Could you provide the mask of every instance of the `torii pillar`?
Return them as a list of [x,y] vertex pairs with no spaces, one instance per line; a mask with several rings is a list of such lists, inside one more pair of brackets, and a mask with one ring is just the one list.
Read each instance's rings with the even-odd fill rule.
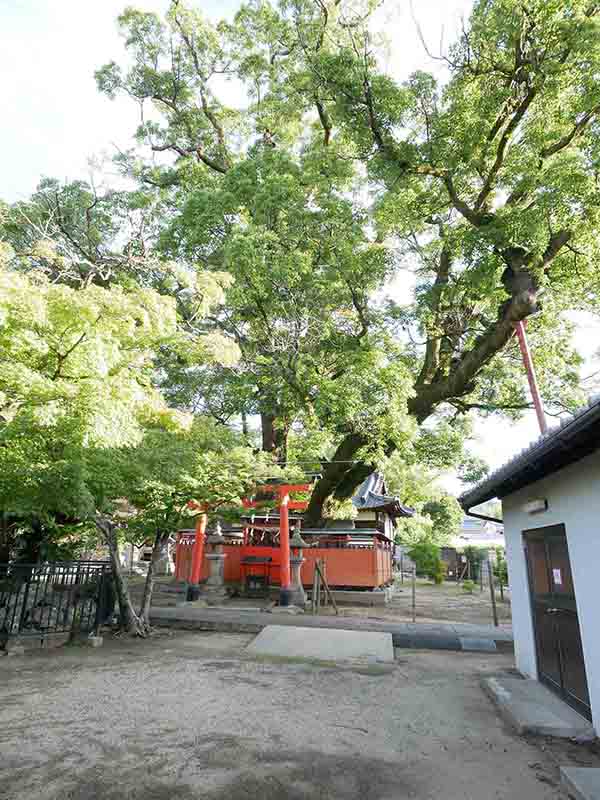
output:
[[280,534],[280,585],[279,606],[289,606],[291,602],[291,587],[289,531],[289,504],[290,496],[289,494],[290,486],[282,486],[279,490]]

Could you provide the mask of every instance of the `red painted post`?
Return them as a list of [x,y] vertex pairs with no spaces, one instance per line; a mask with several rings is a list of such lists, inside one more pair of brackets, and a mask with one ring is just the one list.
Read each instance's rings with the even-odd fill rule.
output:
[[289,520],[289,514],[288,510],[289,498],[289,486],[284,486],[279,489],[280,506],[279,510],[280,514],[280,584],[281,588],[280,595],[280,605],[289,605],[289,598],[291,578],[290,573]]
[[535,371],[528,344],[524,321],[516,323],[515,328],[527,376],[540,430],[543,435],[547,432],[547,424],[543,407],[543,403],[538,386]]
[[192,555],[192,563],[190,581],[193,584],[198,584],[200,580],[204,549],[205,534],[207,523],[207,517],[206,513],[202,513],[197,517],[196,526],[196,535]]

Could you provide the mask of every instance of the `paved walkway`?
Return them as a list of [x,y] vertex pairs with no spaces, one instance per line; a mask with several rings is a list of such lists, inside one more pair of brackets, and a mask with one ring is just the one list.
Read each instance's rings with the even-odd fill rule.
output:
[[509,643],[501,649],[512,646],[513,637],[511,628],[461,623],[418,623],[381,621],[359,617],[339,616],[312,616],[308,614],[285,614],[231,607],[195,607],[191,605],[167,608],[153,607],[151,613],[151,620],[153,625],[178,628],[230,632],[259,633],[266,625],[278,625],[381,632],[391,633],[395,647],[404,647],[425,649],[470,650],[496,651],[498,642]]

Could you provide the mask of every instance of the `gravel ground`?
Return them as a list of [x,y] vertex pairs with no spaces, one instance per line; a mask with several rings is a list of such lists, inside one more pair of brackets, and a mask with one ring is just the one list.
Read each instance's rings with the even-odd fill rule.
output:
[[243,800],[399,800],[403,798],[458,800],[549,800],[559,798],[557,755],[507,732],[479,687],[479,675],[511,668],[510,656],[407,651],[391,666],[344,667],[303,662],[252,660],[243,653],[248,635],[164,633],[145,641],[110,640],[101,649],[69,648],[0,660],[0,797],[4,800],[168,800]]

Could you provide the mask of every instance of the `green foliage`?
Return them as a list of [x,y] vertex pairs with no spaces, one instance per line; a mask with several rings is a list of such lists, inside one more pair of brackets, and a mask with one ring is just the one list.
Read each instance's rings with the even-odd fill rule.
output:
[[436,585],[440,585],[444,582],[446,575],[446,566],[444,561],[440,558],[438,558],[436,563],[435,568],[431,576],[432,579]]
[[[190,343],[178,330],[175,300],[144,286],[124,287],[114,283],[105,288],[92,283],[71,285],[51,281],[44,270],[27,264],[14,248],[17,242],[3,249],[4,262],[0,269],[0,446],[2,455],[0,475],[0,509],[21,522],[21,535],[32,557],[71,552],[91,540],[89,521],[97,511],[108,509],[115,498],[123,497],[157,513],[162,498],[164,511],[170,491],[174,498],[166,517],[174,519],[177,502],[191,486],[184,475],[185,453],[196,452],[181,430],[192,420],[167,407],[153,382],[157,354],[164,348],[183,349]],[[48,259],[56,257],[57,248],[52,240],[34,243],[31,251]],[[205,434],[198,436],[201,420],[194,426],[195,444],[200,450],[213,444]],[[213,341],[213,351],[203,342],[203,359],[215,361],[217,347]],[[229,438],[226,434],[212,437],[223,449]],[[38,549],[29,545],[27,537],[38,542]]]
[[430,576],[436,583],[439,582],[439,576],[445,574],[444,566],[439,554],[439,547],[427,539],[424,539],[415,543],[408,552],[408,555],[415,564],[416,568],[418,574],[424,574]]
[[507,586],[509,581],[508,576],[508,567],[504,549],[500,547],[496,547],[495,550],[496,557],[493,569],[494,574],[499,583],[504,586]]
[[472,595],[475,591],[476,583],[472,580],[466,580],[461,583],[461,587],[464,592]]
[[468,571],[473,580],[478,581],[484,557],[488,549],[486,548],[470,545],[463,548],[462,553],[466,558],[470,568]]
[[432,520],[434,534],[436,541],[449,541],[451,537],[455,535],[459,528],[464,513],[457,501],[453,496],[445,494],[434,500],[431,500],[424,504],[422,513],[427,516]]
[[[0,440],[6,461],[0,476],[0,509],[77,519],[114,494],[121,473],[97,454],[104,449],[154,448],[145,432],[156,423],[174,443],[178,424],[167,406],[210,415],[223,425],[261,415],[264,447],[282,461],[307,459],[324,473],[319,502],[346,497],[374,465],[389,465],[402,497],[420,512],[402,531],[404,541],[447,539],[458,509],[434,484],[439,472],[454,468],[467,483],[480,479],[486,467],[467,452],[468,412],[518,414],[530,404],[513,323],[529,317],[528,331],[542,391],[552,410],[561,412],[580,403],[579,366],[568,315],[573,310],[597,310],[600,295],[597,185],[600,53],[597,6],[586,1],[480,0],[447,57],[448,79],[444,85],[422,71],[402,81],[382,71],[372,34],[371,0],[352,5],[297,2],[243,4],[233,19],[213,24],[180,1],[163,17],[128,7],[118,19],[127,52],[125,67],[111,61],[96,72],[98,88],[109,97],[124,93],[145,108],[135,148],[119,155],[117,162],[129,189],[97,192],[96,183],[44,181],[30,201],[0,208]],[[215,475],[231,499],[243,490],[213,448],[171,476],[152,458],[130,486],[141,507],[164,508],[168,492],[194,484],[199,497],[216,491]],[[401,307],[387,295],[401,268],[414,268],[416,293]],[[234,109],[220,97],[225,82],[235,83],[245,103]],[[237,466],[243,479],[256,466],[245,449]]]
[[[459,528],[463,513],[456,499],[442,490],[437,482],[438,474],[430,468],[424,466],[420,460],[419,445],[411,453],[411,447],[406,447],[384,460],[382,468],[385,475],[388,491],[400,497],[405,504],[415,509],[417,513],[414,517],[397,521],[398,532],[396,537],[399,543],[410,545],[426,539],[438,546],[446,545]],[[449,457],[456,459],[459,455],[448,453]]]
[[24,517],[79,519],[92,514],[96,504],[87,484],[85,451],[91,447],[113,447],[137,440],[142,419],[151,419],[166,412],[150,381],[153,349],[174,334],[175,320],[172,304],[149,290],[141,289],[127,293],[118,288],[108,290],[93,286],[78,290],[49,282],[43,275],[21,275],[6,268],[0,269],[0,446],[2,450],[2,468],[0,472],[0,508],[14,515]]

